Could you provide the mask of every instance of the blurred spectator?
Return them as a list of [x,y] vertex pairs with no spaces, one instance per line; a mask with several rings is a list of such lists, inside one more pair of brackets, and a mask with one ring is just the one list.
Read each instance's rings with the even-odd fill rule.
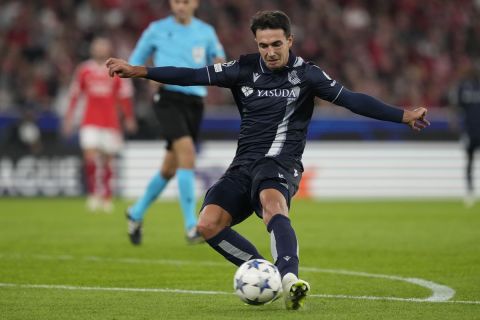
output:
[[[221,42],[228,48],[227,56],[234,59],[241,53],[255,50],[255,44],[248,30],[249,17],[261,9],[280,9],[292,16],[292,20],[302,23],[293,26],[297,53],[306,59],[313,61],[350,87],[402,105],[424,104],[434,108],[447,105],[446,92],[458,79],[458,67],[466,58],[480,56],[480,0],[445,1],[441,0],[341,0],[337,1],[323,0],[202,0],[197,16],[216,27]],[[73,0],[59,1],[7,0],[0,2],[0,111],[19,108],[32,88],[40,109],[52,109],[54,99],[64,91],[75,65],[88,57],[88,45],[95,34],[104,33],[113,41],[120,57],[128,57],[138,37],[149,23],[168,14],[168,1],[129,0]],[[137,116],[148,115],[145,109],[149,107],[146,90],[150,90],[146,84],[137,89],[137,102]],[[229,95],[212,88],[206,105],[230,104]]]

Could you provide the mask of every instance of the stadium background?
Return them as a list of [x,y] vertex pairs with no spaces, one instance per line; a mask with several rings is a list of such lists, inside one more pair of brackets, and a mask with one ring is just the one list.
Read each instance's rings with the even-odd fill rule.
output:
[[[206,1],[201,1],[197,16],[214,25],[229,59],[236,59],[240,54],[257,50],[249,28],[249,19],[258,9],[283,9],[292,18],[295,41],[294,49],[297,54],[320,65],[333,77],[349,88],[376,96],[390,103],[405,106],[428,106],[432,126],[419,134],[397,124],[379,122],[356,116],[345,110],[319,101],[309,131],[309,141],[305,155],[306,173],[300,196],[328,197],[461,197],[464,191],[463,172],[464,161],[460,138],[460,118],[449,102],[449,93],[480,54],[480,7],[480,0],[444,1],[438,0],[418,1],[408,0],[386,1],[378,0],[306,1]],[[61,120],[67,104],[67,91],[76,64],[88,57],[89,43],[95,35],[104,34],[114,41],[117,56],[127,58],[143,29],[152,21],[169,13],[168,1],[73,0],[69,1],[1,1],[0,7],[0,196],[78,196],[83,194],[81,165],[77,136],[66,141],[60,134]],[[119,196],[134,197],[140,193],[150,174],[157,167],[163,152],[163,143],[159,142],[155,118],[152,114],[150,98],[154,89],[147,81],[136,81],[135,111],[140,129],[130,140],[119,160],[118,192]],[[200,194],[221,174],[233,154],[239,119],[228,89],[210,88],[202,134],[197,179]],[[166,192],[166,197],[175,197],[177,188],[173,182]]]
[[[453,320],[480,319],[480,219],[478,204],[468,210],[460,200],[464,190],[460,118],[449,102],[449,91],[480,54],[480,0],[251,0],[202,0],[198,15],[215,26],[230,60],[256,49],[248,25],[250,16],[259,9],[281,8],[293,18],[296,53],[321,65],[331,75],[351,89],[366,92],[398,105],[428,105],[432,126],[416,135],[405,126],[370,120],[319,101],[310,127],[305,159],[306,171],[299,197],[316,199],[296,199],[292,204],[292,221],[300,243],[301,273],[313,288],[305,311],[287,313],[280,301],[256,309],[242,304],[232,292],[233,267],[207,245],[186,246],[174,182],[165,193],[169,200],[153,203],[145,225],[144,243],[139,247],[132,246],[127,238],[124,211],[158,165],[163,152],[163,142],[158,140],[149,100],[153,90],[147,81],[136,81],[135,112],[143,130],[128,138],[128,145],[119,159],[119,193],[114,214],[91,214],[85,211],[81,158],[76,137],[66,141],[60,134],[60,124],[67,104],[66,93],[75,66],[88,56],[89,41],[99,33],[113,39],[119,57],[127,58],[137,38],[150,21],[168,14],[167,0],[0,0],[0,319],[18,320],[59,319],[170,319],[314,319],[359,320],[384,319]],[[217,178],[233,155],[239,118],[228,91],[211,87],[200,149],[196,182],[200,192]],[[253,242],[261,253],[270,259],[270,240],[261,221],[253,216],[234,228]],[[477,159],[476,186],[480,186],[480,164]]]

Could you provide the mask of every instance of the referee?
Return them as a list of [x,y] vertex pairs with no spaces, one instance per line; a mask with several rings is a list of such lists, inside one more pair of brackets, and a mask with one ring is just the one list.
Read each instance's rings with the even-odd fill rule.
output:
[[[149,206],[162,192],[171,178],[176,175],[179,189],[180,202],[184,219],[184,225],[187,242],[194,243],[203,241],[196,229],[197,221],[195,209],[196,203],[194,191],[195,181],[194,169],[195,161],[195,143],[197,139],[204,110],[203,99],[207,94],[206,87],[196,86],[185,87],[173,85],[163,85],[154,96],[153,105],[159,124],[161,134],[167,141],[167,151],[160,170],[153,175],[142,196],[127,211],[129,237],[131,242],[136,245],[140,244],[142,239],[142,226],[143,218]],[[225,53],[212,26],[194,17],[194,13],[198,6],[198,0],[170,0],[171,15],[163,19],[152,22],[141,36],[129,60],[131,65],[144,65],[149,57],[153,57],[153,62],[156,67],[173,65],[179,67],[199,68],[211,63],[225,62]]]

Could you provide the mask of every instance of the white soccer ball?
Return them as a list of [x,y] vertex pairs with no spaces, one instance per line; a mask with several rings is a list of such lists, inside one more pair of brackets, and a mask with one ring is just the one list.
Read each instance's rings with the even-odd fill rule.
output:
[[261,259],[253,259],[242,264],[235,273],[234,280],[234,288],[235,292],[240,298],[244,302],[251,305],[262,305],[271,301],[278,297],[281,294],[282,290],[281,276],[276,266],[268,261]]

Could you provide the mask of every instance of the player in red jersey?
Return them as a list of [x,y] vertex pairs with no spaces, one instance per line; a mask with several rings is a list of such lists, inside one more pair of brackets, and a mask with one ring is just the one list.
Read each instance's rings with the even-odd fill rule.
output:
[[136,128],[132,105],[133,87],[130,79],[111,78],[106,71],[104,65],[107,58],[111,55],[112,49],[111,42],[105,38],[99,37],[93,40],[90,50],[91,59],[80,64],[77,69],[70,88],[70,102],[64,120],[64,134],[69,137],[73,131],[73,116],[80,97],[84,97],[86,101],[85,109],[79,132],[80,144],[83,153],[87,192],[87,206],[89,210],[94,211],[102,209],[106,212],[113,211],[112,200],[113,161],[123,144],[122,128],[120,121],[119,105],[123,114],[125,129],[129,132],[134,132]]

